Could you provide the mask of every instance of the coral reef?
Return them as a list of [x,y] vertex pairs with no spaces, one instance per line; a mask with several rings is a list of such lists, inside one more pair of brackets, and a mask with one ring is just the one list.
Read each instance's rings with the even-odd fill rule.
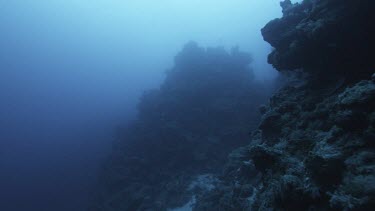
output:
[[229,53],[222,48],[200,48],[195,42],[189,42],[175,58],[175,66],[167,72],[166,79],[159,89],[146,92],[138,105],[139,114],[137,120],[129,127],[121,131],[112,153],[103,171],[101,181],[101,187],[94,204],[90,210],[166,210],[170,208],[182,207],[191,201],[196,192],[202,192],[213,188],[202,188],[202,184],[216,179],[204,175],[218,173],[226,159],[229,152],[238,147],[248,144],[248,131],[255,129],[260,119],[260,114],[256,111],[260,104],[265,102],[271,89],[256,82],[249,67],[252,60],[250,55],[235,48]]
[[299,4],[291,4],[289,0],[282,3],[284,17],[271,21],[262,31],[264,38],[275,48],[269,56],[269,62],[281,72],[292,71],[298,73],[298,82],[290,83],[271,98],[269,104],[261,107],[262,119],[258,128],[252,135],[252,140],[250,144],[232,152],[215,188],[196,197],[195,210],[372,210],[375,206],[375,95],[375,83],[373,74],[375,65],[372,52],[374,48],[374,1],[332,0],[306,0]]
[[[283,17],[269,22],[262,30],[263,38],[275,48],[267,60],[280,72],[290,74],[295,78],[273,96],[266,105],[259,106],[265,95],[255,91],[260,87],[252,80],[247,66],[251,61],[248,55],[235,49],[228,53],[222,49],[203,49],[190,42],[176,58],[174,67],[168,74],[165,82],[160,89],[146,93],[139,105],[139,119],[122,136],[116,146],[103,175],[103,189],[93,210],[163,210],[193,206],[193,210],[372,210],[375,206],[375,75],[373,52],[375,40],[375,0],[305,0],[301,3],[292,4],[290,0],[286,0],[281,3]],[[254,113],[256,105],[260,107],[259,114]],[[248,132],[252,129],[251,140],[248,140]]]

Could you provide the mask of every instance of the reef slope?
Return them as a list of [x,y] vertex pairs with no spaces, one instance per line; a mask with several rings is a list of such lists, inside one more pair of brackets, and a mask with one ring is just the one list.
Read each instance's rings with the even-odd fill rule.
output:
[[215,188],[200,194],[195,205],[195,210],[372,210],[375,206],[375,74],[375,60],[373,56],[374,44],[375,8],[373,0],[306,0],[299,4],[293,4],[288,1],[282,1],[283,17],[270,22],[262,30],[264,39],[275,48],[269,56],[269,62],[281,72],[292,72],[296,80],[288,84],[271,98],[268,105],[262,107],[263,116],[258,128],[253,133],[250,145],[240,148],[232,152]]

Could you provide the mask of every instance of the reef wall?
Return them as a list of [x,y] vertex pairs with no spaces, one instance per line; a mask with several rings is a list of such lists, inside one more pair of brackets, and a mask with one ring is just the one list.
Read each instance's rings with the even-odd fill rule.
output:
[[375,39],[374,33],[375,19],[375,1],[367,0],[306,0],[299,4],[293,4],[287,0],[282,2],[283,17],[269,22],[262,30],[263,37],[275,48],[267,60],[281,72],[294,72],[296,78],[272,97],[268,105],[261,108],[263,116],[258,128],[253,132],[250,145],[238,149],[232,152],[222,174],[218,178],[215,188],[199,194],[194,210],[372,210],[375,206],[375,76],[375,61],[373,52]]

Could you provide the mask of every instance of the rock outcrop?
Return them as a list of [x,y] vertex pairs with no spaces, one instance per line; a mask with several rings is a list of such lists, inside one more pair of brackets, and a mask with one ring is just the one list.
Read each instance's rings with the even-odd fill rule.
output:
[[283,9],[283,17],[269,22],[262,30],[263,38],[272,45],[275,49],[269,56],[268,60],[277,69],[282,71],[287,70],[302,69],[318,77],[326,77],[329,75],[340,75],[357,80],[361,78],[368,77],[374,72],[374,65],[375,61],[373,58],[375,30],[373,30],[373,25],[375,21],[375,17],[373,10],[375,7],[375,2],[370,0],[304,0],[301,4],[282,3]]
[[187,44],[181,52],[175,57],[175,66],[167,72],[167,77],[159,89],[146,92],[140,101],[138,108],[139,112],[138,119],[129,127],[122,131],[102,174],[101,183],[102,187],[91,210],[164,210],[182,206],[192,200],[195,192],[212,189],[213,185],[207,185],[210,181],[214,183],[216,179],[209,175],[219,172],[229,152],[236,148],[247,144],[249,131],[255,129],[260,118],[256,108],[267,99],[268,88],[254,81],[249,65],[251,61],[250,55],[235,48],[229,53],[221,48],[202,49],[192,42]]
[[264,114],[257,130],[253,132],[250,145],[238,149],[232,152],[222,174],[218,178],[216,187],[199,195],[194,210],[372,210],[375,206],[375,85],[374,77],[375,63],[372,52],[374,48],[375,2],[370,0],[306,0],[299,4],[291,4],[289,0],[282,3],[284,17],[269,22],[262,31],[264,38],[275,48],[269,56],[269,62],[281,72],[292,71],[298,73],[298,80],[290,83],[271,98],[268,106],[263,106],[260,111]]

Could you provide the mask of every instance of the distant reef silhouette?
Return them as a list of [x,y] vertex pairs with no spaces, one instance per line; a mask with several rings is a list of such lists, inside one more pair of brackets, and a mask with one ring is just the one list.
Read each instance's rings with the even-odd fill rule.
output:
[[159,89],[152,90],[145,92],[138,105],[138,118],[128,127],[120,131],[112,153],[105,166],[100,183],[101,190],[96,199],[92,210],[164,210],[181,206],[191,201],[193,196],[203,188],[211,188],[213,184],[205,184],[220,172],[223,164],[231,151],[249,143],[249,132],[257,127],[261,116],[257,108],[268,99],[272,88],[254,80],[253,72],[250,66],[252,59],[251,55],[241,51],[235,47],[229,53],[223,48],[200,48],[196,42],[189,42],[175,58],[175,66],[167,71],[166,79]]

